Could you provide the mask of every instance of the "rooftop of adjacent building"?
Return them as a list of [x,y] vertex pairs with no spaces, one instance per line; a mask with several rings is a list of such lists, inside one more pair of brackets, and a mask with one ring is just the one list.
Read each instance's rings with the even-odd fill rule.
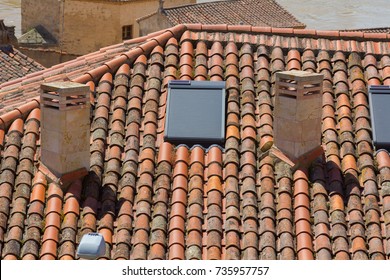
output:
[[282,27],[304,28],[305,24],[297,20],[294,16],[273,0],[226,0],[224,1],[211,1],[200,3],[184,5],[174,7],[166,8],[160,3],[160,8],[154,13],[137,19],[137,21],[141,21],[159,13],[166,16],[169,22],[173,25],[184,23],[195,24],[195,23],[208,24],[219,24],[221,23],[233,25],[248,25],[259,26]]
[[31,73],[44,69],[44,67],[35,61],[23,54],[14,47],[15,43],[17,46],[17,41],[14,32],[14,27],[10,27],[5,25],[3,20],[0,20],[0,84],[1,84],[14,79],[23,77]]

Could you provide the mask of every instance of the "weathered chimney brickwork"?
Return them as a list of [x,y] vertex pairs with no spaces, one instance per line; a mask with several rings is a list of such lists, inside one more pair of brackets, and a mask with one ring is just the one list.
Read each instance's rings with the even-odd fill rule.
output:
[[296,160],[303,155],[317,148],[321,145],[321,125],[322,103],[322,87],[323,75],[302,71],[292,71],[278,72],[276,75],[275,89],[274,130],[274,145],[284,153],[292,160]]
[[89,170],[90,160],[90,116],[89,87],[85,85],[71,82],[57,82],[55,83],[48,83],[41,85],[41,112],[42,116],[41,129],[41,162],[52,172],[59,177],[76,170],[83,168]]

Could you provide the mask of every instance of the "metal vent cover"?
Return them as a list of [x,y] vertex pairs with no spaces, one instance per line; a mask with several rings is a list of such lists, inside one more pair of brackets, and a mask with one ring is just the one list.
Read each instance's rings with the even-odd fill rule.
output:
[[390,119],[389,115],[390,105],[390,86],[378,85],[380,86],[369,86],[369,100],[371,123],[372,128],[373,140],[374,144],[377,150],[381,149],[385,149],[390,151]]
[[225,82],[203,81],[177,81],[175,80],[168,83],[168,93],[166,119],[165,125],[164,140],[176,144],[180,144],[193,145],[198,144],[206,147],[213,144],[223,145],[225,137]]
[[86,259],[90,259],[93,260],[104,255],[105,249],[105,243],[104,239],[102,235],[98,233],[88,233],[83,236],[79,245],[77,252],[78,257]]

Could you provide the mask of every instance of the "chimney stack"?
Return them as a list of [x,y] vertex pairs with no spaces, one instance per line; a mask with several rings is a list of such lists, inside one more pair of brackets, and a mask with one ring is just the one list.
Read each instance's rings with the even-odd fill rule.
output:
[[321,144],[321,127],[322,105],[322,89],[323,75],[304,71],[293,70],[276,73],[276,81],[275,85],[276,91],[275,98],[274,121],[274,145],[288,157],[291,161],[296,162],[301,158],[318,149]]
[[87,85],[71,82],[55,82],[41,85],[41,113],[42,117],[41,126],[41,161],[53,174],[59,178],[65,175],[81,169],[89,170],[90,160],[90,117],[89,88]]
[[165,0],[159,0],[159,4],[158,13],[161,14],[164,12],[164,4]]
[[3,20],[1,18],[0,20],[0,45],[8,45],[13,44],[11,45],[17,46],[18,42],[16,37],[15,36],[15,26],[7,26],[5,25]]
[[6,44],[10,43],[8,41],[8,31],[6,26],[5,25],[3,20],[1,18],[0,20],[0,45]]

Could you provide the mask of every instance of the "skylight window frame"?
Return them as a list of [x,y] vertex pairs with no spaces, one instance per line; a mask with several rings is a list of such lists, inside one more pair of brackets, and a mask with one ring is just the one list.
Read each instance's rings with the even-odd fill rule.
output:
[[[226,83],[223,81],[203,81],[181,80],[173,80],[168,83],[168,92],[164,134],[164,141],[177,145],[184,144],[188,146],[197,145],[208,147],[215,144],[218,145],[224,145],[225,140],[226,122]],[[215,135],[207,137],[202,136],[196,137],[192,135],[176,135],[174,125],[175,127],[175,120],[173,119],[172,112],[177,108],[171,108],[175,105],[173,103],[176,94],[187,94],[189,93],[177,92],[181,89],[186,90],[195,90],[192,94],[196,94],[197,90],[202,91],[212,90],[213,91],[218,90],[218,98],[220,103],[218,105],[221,111],[220,119],[211,121],[218,121],[220,125],[220,130],[216,131]],[[191,123],[191,120],[189,120],[189,126],[194,127]],[[209,94],[217,94],[215,91]]]
[[389,102],[387,103],[379,102],[382,106],[388,104],[390,106],[390,86],[378,85],[372,85],[374,86],[369,86],[368,90],[369,94],[369,103],[371,124],[373,143],[377,150],[381,149],[385,149],[390,152],[390,133],[385,137],[383,137],[383,130],[390,131],[389,125],[388,118],[383,118],[383,115],[388,112],[386,108],[377,108],[378,101],[376,100],[376,96],[388,96]]

